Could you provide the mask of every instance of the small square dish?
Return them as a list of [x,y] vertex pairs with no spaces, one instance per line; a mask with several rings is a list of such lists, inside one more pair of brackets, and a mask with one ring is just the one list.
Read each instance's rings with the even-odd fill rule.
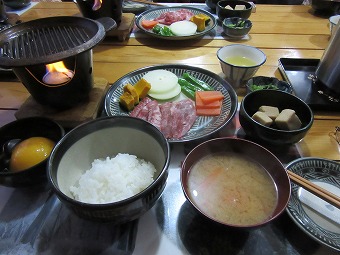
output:
[[289,58],[280,58],[278,67],[285,81],[287,81],[293,88],[295,95],[300,98],[308,104],[313,110],[322,111],[331,111],[336,112],[340,111],[340,107],[339,98],[334,96],[323,93],[324,87],[320,86],[318,83],[314,82],[315,78],[315,73],[320,60],[318,59]]

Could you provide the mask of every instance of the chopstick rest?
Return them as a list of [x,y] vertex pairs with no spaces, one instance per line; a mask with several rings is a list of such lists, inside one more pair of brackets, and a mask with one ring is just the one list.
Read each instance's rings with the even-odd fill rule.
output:
[[[338,209],[324,200],[316,196],[310,192],[301,187],[298,192],[298,197],[301,202],[327,218],[337,223],[338,224],[340,224],[340,209]],[[335,194],[340,193],[340,189],[330,184],[322,182],[314,182],[314,184],[318,185],[330,191]]]
[[339,209],[340,209],[340,197],[330,192],[310,181],[300,176],[289,170],[287,170],[287,172],[291,180],[298,185],[303,188],[304,188],[315,195],[316,196],[322,199]]

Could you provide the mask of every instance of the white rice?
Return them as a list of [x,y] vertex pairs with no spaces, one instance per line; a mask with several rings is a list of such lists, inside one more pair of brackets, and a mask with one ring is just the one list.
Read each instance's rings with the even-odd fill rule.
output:
[[153,164],[142,159],[138,159],[135,155],[123,154],[119,154],[113,158],[108,157],[105,159],[97,159],[93,161],[91,169],[86,171],[75,185],[70,187],[70,190],[76,200],[87,203],[96,204],[101,204],[119,201],[132,196],[142,191],[153,182],[153,176],[156,170]]

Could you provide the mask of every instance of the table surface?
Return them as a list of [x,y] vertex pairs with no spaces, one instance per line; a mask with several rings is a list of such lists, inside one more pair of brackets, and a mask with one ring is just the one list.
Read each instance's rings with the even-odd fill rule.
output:
[[[253,27],[247,40],[229,40],[222,37],[183,41],[166,41],[145,36],[138,36],[138,32],[126,40],[121,42],[113,38],[107,38],[93,49],[93,58],[94,76],[105,78],[111,84],[124,75],[139,68],[157,64],[184,64],[203,68],[218,74],[223,77],[216,54],[217,50],[222,46],[235,43],[242,43],[258,47],[267,55],[267,61],[258,71],[256,75],[273,76],[282,79],[278,66],[278,59],[283,58],[305,58],[320,59],[329,42],[330,32],[327,18],[315,16],[310,6],[278,5],[256,5],[256,12],[251,15]],[[213,250],[209,251],[207,242],[203,242],[201,250],[191,248],[195,246],[200,246],[200,239],[188,237],[186,231],[204,231],[183,221],[182,229],[178,224],[179,216],[184,214],[189,220],[202,222],[202,228],[208,231],[209,225],[192,211],[181,192],[179,181],[179,175],[180,163],[183,159],[187,150],[186,145],[173,145],[169,180],[165,191],[160,202],[139,220],[134,253],[139,254],[176,254],[189,253],[214,254]],[[336,254],[336,252],[323,245],[320,245],[302,231],[289,218],[285,212],[275,223],[263,230],[257,230],[246,237],[244,243],[233,239],[236,243],[228,243],[234,249],[232,254],[247,254],[247,249],[252,249],[254,243],[258,237],[262,246],[271,245],[265,249],[255,249],[254,254]],[[306,137],[283,153],[279,151],[278,156],[285,164],[298,157],[318,157],[336,160],[340,160],[340,148],[334,137],[335,126],[340,126],[340,112],[320,112],[316,111],[313,125]],[[15,113],[30,95],[22,83],[15,81],[7,82],[0,80],[0,126],[15,120]],[[21,19],[25,21],[52,16],[59,16],[80,15],[75,3],[60,2],[55,3],[41,2],[22,14]],[[7,199],[17,190],[0,186],[0,193],[4,199],[0,205],[0,209],[5,208]],[[237,118],[222,131],[221,135],[234,135],[239,126]],[[279,227],[285,236],[284,240],[263,240],[271,236]],[[176,198],[176,205],[171,205],[173,212],[164,207],[171,198]],[[240,101],[245,94],[245,88],[236,90]],[[295,234],[301,237],[302,242],[294,242]],[[160,224],[160,209],[165,216]],[[219,234],[231,234],[221,231],[217,228]],[[281,234],[273,234],[279,239]],[[0,213],[0,221],[4,221]],[[284,224],[291,224],[289,228]]]

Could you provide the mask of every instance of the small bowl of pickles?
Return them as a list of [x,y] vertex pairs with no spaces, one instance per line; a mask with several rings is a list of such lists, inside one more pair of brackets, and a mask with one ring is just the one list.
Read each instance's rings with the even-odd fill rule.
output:
[[293,89],[291,85],[287,82],[278,79],[274,77],[260,76],[255,76],[248,80],[246,84],[247,93],[248,93],[259,90],[269,90],[267,89],[274,90],[278,90],[286,92],[291,94],[293,93]]
[[230,37],[235,38],[241,38],[247,35],[251,29],[252,27],[252,22],[249,20],[244,18],[238,17],[232,17],[228,18],[225,18],[223,21],[222,26],[224,34],[225,34]]

